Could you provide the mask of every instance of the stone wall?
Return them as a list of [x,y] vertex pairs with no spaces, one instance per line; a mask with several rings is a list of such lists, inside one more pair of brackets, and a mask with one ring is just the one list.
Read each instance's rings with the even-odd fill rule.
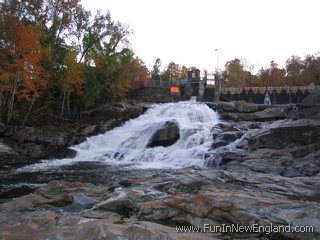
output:
[[253,87],[231,88],[222,88],[220,96],[220,101],[245,101],[260,104],[264,103],[264,98],[267,91],[270,95],[271,103],[274,104],[279,104],[300,103],[304,99],[311,93],[315,91],[320,86],[310,85],[308,86],[298,86],[286,87],[288,86],[280,87]]

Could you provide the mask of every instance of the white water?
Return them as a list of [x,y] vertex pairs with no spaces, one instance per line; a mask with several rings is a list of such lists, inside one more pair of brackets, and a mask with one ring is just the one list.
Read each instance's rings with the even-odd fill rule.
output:
[[[25,167],[20,170],[35,171],[80,162],[96,161],[103,162],[110,164],[118,164],[138,168],[181,168],[195,165],[202,167],[205,165],[204,155],[208,150],[212,143],[212,127],[218,123],[217,114],[203,103],[191,102],[184,102],[161,104],[154,105],[138,118],[127,121],[124,125],[103,134],[88,138],[87,141],[71,148],[77,151],[77,155],[74,159],[51,160],[46,160],[36,164]],[[180,139],[174,144],[168,147],[162,147],[146,148],[146,146],[155,132],[164,125],[167,121],[174,121],[178,123],[180,131]]]

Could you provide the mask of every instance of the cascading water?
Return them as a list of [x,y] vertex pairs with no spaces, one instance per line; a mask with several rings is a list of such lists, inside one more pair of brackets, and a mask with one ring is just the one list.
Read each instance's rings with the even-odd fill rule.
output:
[[[136,168],[180,168],[194,165],[202,167],[205,165],[204,155],[208,150],[212,143],[212,127],[218,123],[217,114],[203,103],[191,102],[182,102],[152,105],[144,114],[137,118],[128,121],[123,125],[103,134],[88,138],[86,141],[71,148],[77,151],[77,155],[74,159],[51,160],[46,160],[41,162],[24,168],[28,168],[28,171],[43,169],[50,167],[58,166],[80,162],[86,162],[90,161],[99,162],[104,162],[110,164],[121,164]],[[146,147],[155,132],[165,125],[166,121],[174,121],[178,124],[180,131],[180,137],[178,141],[172,145],[167,147],[158,147],[148,148]]]

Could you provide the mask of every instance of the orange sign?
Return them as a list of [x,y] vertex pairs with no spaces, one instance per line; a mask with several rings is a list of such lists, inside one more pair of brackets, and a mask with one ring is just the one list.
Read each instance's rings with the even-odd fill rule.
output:
[[180,91],[181,90],[177,87],[171,87],[171,90],[170,88],[171,93],[179,93]]

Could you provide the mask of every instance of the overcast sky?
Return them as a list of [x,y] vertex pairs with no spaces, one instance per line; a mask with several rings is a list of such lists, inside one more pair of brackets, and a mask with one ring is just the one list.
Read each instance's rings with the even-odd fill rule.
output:
[[[285,66],[285,60],[294,54],[303,58],[307,54],[314,54],[320,51],[320,33],[319,22],[320,0],[314,0],[196,0],[82,0],[84,7],[94,12],[98,9],[105,11],[110,10],[113,19],[130,25],[135,33],[129,38],[132,47],[135,52],[146,64],[150,69],[158,56],[162,61],[162,68],[172,61],[188,67],[195,66],[202,70],[206,68],[210,72],[214,71],[218,63],[221,70],[226,62],[235,58],[245,58],[249,64],[255,65],[254,72],[263,67],[268,67],[271,60],[275,60],[281,67]],[[215,49],[218,49],[218,61]]]

